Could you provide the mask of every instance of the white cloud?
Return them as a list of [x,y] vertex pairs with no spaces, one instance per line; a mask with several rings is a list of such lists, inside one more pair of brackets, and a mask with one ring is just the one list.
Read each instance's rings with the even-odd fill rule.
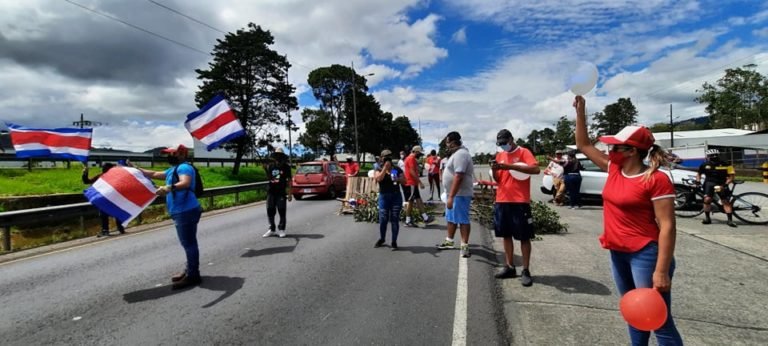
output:
[[752,34],[757,37],[759,37],[768,38],[768,27],[765,28],[756,30],[753,30]]
[[461,44],[467,44],[466,27],[462,27],[453,34],[451,40],[453,42]]

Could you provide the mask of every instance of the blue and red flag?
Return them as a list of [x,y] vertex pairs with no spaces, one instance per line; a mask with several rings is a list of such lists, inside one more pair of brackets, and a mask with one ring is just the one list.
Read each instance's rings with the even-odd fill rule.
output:
[[223,143],[245,135],[245,132],[237,117],[223,96],[217,95],[201,109],[188,115],[185,122],[185,126],[192,136],[207,146],[206,148],[209,152]]
[[29,128],[18,125],[7,123],[10,133],[11,141],[18,158],[47,157],[63,159],[70,159],[83,162],[87,162],[92,139],[92,129],[70,128],[41,129],[37,128]]
[[84,194],[88,201],[104,213],[114,217],[124,226],[137,216],[156,199],[156,190],[152,182],[137,169],[130,167],[116,166],[103,173],[100,177],[92,186],[85,190]]

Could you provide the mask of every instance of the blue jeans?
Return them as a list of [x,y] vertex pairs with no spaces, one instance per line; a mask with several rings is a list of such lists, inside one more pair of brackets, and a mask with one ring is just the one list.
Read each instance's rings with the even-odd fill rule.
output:
[[569,203],[571,207],[581,206],[580,195],[580,188],[582,180],[581,176],[577,174],[567,174],[563,176],[566,189],[569,199]]
[[[652,278],[658,256],[658,246],[657,242],[651,242],[642,249],[633,253],[610,251],[613,276],[618,290],[622,296],[627,292],[636,288],[653,288]],[[659,329],[655,331],[658,345],[683,345],[681,337],[675,326],[671,312],[671,292],[661,293],[667,306],[668,316],[665,324]],[[628,325],[632,345],[649,345],[650,332],[641,331]],[[675,270],[675,262],[673,257],[669,272],[670,280]]]
[[399,191],[391,193],[380,193],[378,199],[380,235],[380,239],[384,240],[386,236],[387,223],[391,223],[392,233],[392,242],[396,242],[399,232],[399,224],[401,211],[403,202],[402,197]]
[[199,269],[199,251],[197,239],[197,228],[202,212],[201,208],[195,208],[171,215],[171,217],[174,221],[178,237],[186,255],[187,261],[187,266],[186,270],[187,276],[192,277],[200,276]]

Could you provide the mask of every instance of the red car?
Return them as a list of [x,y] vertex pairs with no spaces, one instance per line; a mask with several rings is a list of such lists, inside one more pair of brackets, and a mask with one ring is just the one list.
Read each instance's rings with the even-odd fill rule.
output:
[[300,164],[292,179],[292,194],[297,200],[302,199],[304,195],[317,194],[323,195],[333,199],[346,189],[347,179],[344,171],[339,167],[338,162],[332,161],[315,161]]

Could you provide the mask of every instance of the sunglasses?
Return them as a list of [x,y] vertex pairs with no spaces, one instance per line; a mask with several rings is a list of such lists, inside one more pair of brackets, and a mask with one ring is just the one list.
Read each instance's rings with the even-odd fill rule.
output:
[[624,152],[632,150],[635,147],[624,145],[611,145],[613,146],[609,146],[609,150],[615,152]]

